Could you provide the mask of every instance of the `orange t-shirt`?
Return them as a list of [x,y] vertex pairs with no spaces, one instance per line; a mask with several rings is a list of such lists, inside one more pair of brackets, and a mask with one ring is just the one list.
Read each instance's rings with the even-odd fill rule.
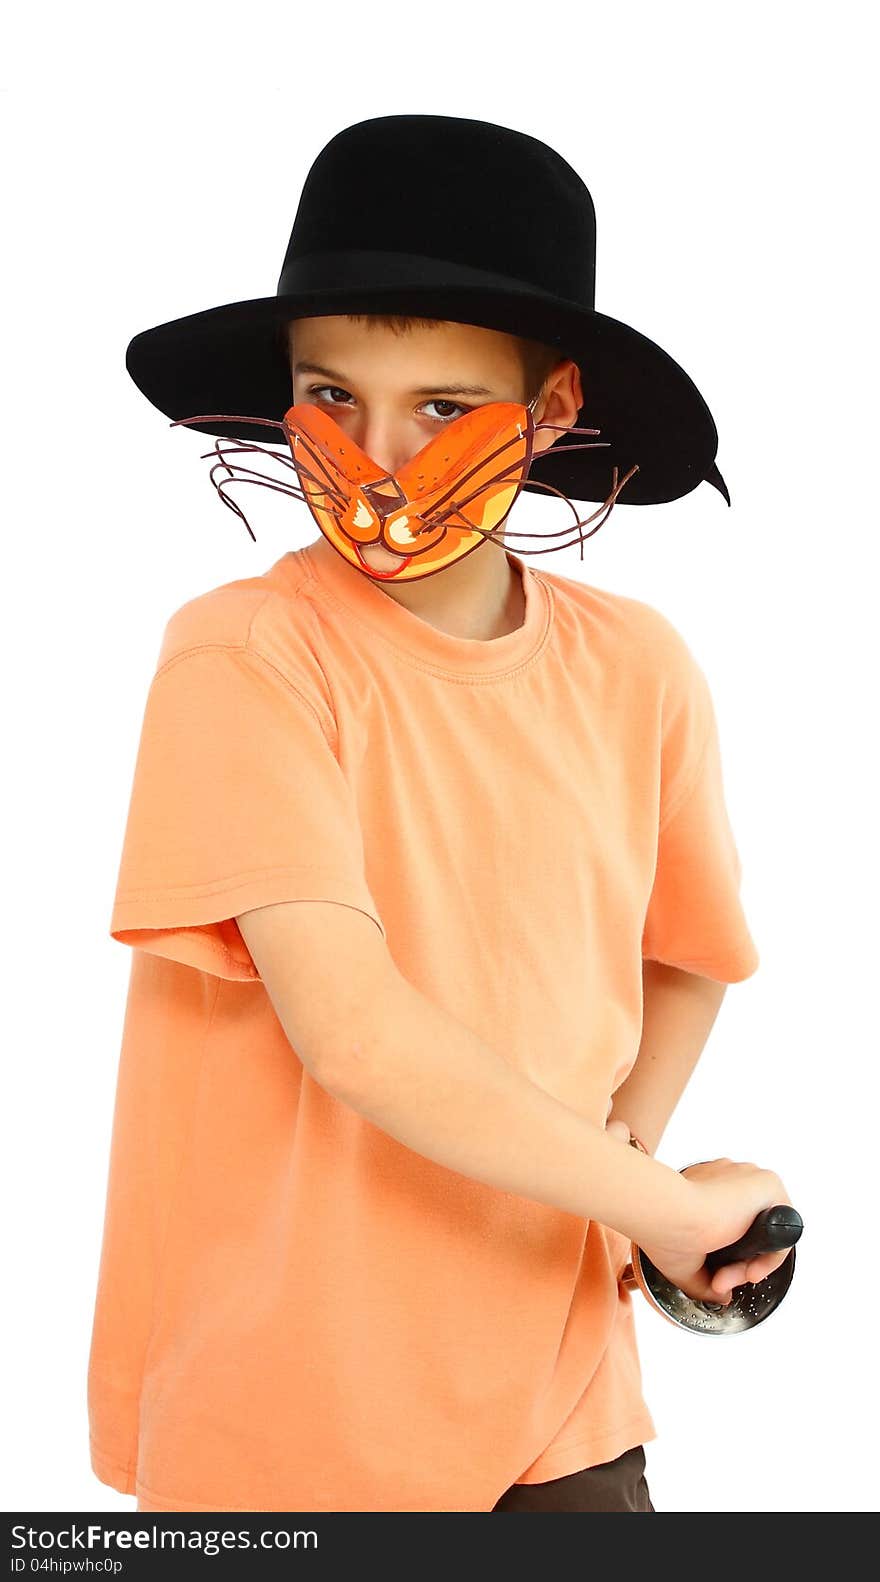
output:
[[476,1181],[410,1150],[318,1085],[289,1044],[234,918],[246,909],[313,898],[359,909],[376,922],[401,973],[530,1078],[600,1126],[640,1047],[643,955],[731,983],[750,976],[759,961],[739,900],[741,866],[725,809],[717,728],[705,675],[671,622],[646,603],[507,559],[523,580],[526,618],[517,630],[487,641],[450,636],[406,610],[320,538],[257,575],[216,587],[186,603],[169,618],[146,702],[110,931],[133,948],[120,1058],[88,1383],[91,1456],[96,1477],[153,1510],[489,1511],[511,1483],[544,1481],[614,1458],[657,1434],[643,1397],[630,1290],[619,1281],[631,1246],[604,1225]]

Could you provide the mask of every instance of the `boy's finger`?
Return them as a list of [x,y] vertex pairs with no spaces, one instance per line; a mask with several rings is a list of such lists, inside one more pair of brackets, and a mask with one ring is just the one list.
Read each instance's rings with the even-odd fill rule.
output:
[[723,1266],[714,1272],[711,1283],[714,1290],[722,1294],[728,1293],[736,1286],[744,1283],[747,1277],[747,1264],[741,1261],[740,1263]]
[[756,1283],[777,1269],[785,1260],[788,1255],[788,1249],[781,1253],[777,1252],[765,1254],[747,1261],[725,1266],[715,1272],[712,1279],[713,1288],[720,1292],[726,1292],[732,1290],[734,1286],[746,1283]]
[[619,1140],[624,1143],[629,1144],[630,1130],[628,1125],[621,1120],[607,1122],[605,1129],[607,1134]]
[[790,1248],[783,1251],[763,1255],[750,1261],[748,1265],[748,1280],[754,1283],[765,1278],[783,1264],[789,1255]]

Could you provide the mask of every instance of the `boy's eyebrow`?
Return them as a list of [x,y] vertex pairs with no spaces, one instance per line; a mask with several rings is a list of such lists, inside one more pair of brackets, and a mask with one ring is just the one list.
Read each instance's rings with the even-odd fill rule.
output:
[[[489,395],[494,394],[489,388],[472,384],[457,383],[444,385],[440,384],[416,388],[411,391],[412,395],[430,396],[440,393],[462,395]],[[342,388],[346,388],[343,376],[336,371],[309,361],[297,361],[294,367],[294,373],[307,373],[316,374],[337,381]]]

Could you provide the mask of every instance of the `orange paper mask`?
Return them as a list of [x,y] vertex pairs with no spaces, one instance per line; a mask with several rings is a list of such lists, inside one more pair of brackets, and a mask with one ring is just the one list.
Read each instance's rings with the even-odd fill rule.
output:
[[[493,403],[473,409],[446,425],[394,474],[385,473],[339,426],[329,414],[310,404],[292,405],[285,417],[293,460],[308,504],[322,533],[348,562],[378,578],[399,582],[434,574],[473,550],[504,521],[515,500],[531,460],[534,425],[530,411],[519,403]],[[368,565],[359,551],[366,545],[377,545],[399,560],[384,573]]]
[[[216,441],[214,449],[220,461],[210,470],[213,483],[216,465],[304,499],[323,535],[348,562],[376,580],[401,582],[433,575],[475,550],[486,539],[505,545],[499,532],[529,472],[536,429],[530,404],[494,402],[475,408],[447,424],[395,473],[387,473],[321,408],[308,402],[291,405],[281,423],[219,414],[176,420],[181,424],[215,421],[260,422],[282,430],[289,444],[290,461],[246,442]],[[238,465],[233,470],[224,459],[228,454],[258,450],[296,471],[300,487],[279,483]],[[388,570],[379,571],[365,561],[361,551],[371,544],[382,548],[388,555]],[[619,485],[615,468],[611,495],[587,521],[601,514],[604,521],[624,483],[639,469],[632,467]],[[247,522],[237,504],[224,494],[225,480],[216,486],[223,501]],[[566,429],[568,433],[598,434],[597,429]],[[507,534],[511,537],[554,537],[558,535]],[[578,531],[584,526],[570,502]],[[550,484],[538,485],[559,494]]]

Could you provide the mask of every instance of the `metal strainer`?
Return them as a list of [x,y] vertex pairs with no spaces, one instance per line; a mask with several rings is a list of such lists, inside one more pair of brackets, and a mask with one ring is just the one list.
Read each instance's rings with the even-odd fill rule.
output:
[[733,1334],[752,1329],[776,1310],[789,1289],[795,1268],[795,1243],[801,1235],[803,1222],[798,1212],[789,1205],[776,1205],[761,1212],[739,1240],[709,1253],[705,1260],[706,1267],[713,1273],[719,1268],[788,1246],[791,1254],[777,1269],[763,1279],[734,1287],[728,1304],[713,1303],[691,1298],[666,1278],[641,1249],[632,1243],[632,1261],[623,1270],[621,1281],[630,1288],[639,1287],[654,1308],[672,1323],[696,1333],[709,1334]]

